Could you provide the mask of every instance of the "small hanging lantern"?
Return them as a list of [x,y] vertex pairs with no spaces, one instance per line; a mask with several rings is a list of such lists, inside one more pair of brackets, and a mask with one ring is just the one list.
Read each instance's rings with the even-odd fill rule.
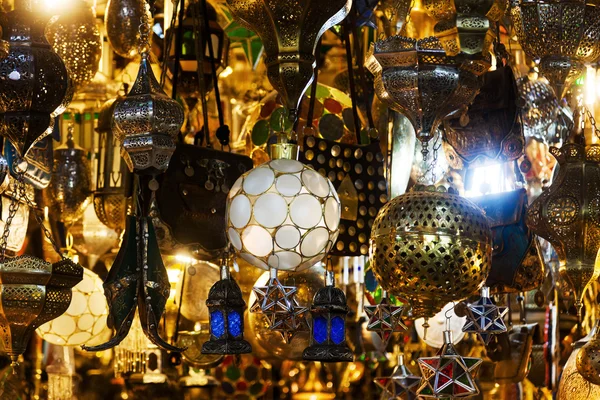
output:
[[444,332],[444,344],[435,357],[419,358],[418,361],[422,376],[421,383],[417,391],[419,398],[450,399],[466,397],[470,397],[479,394],[479,389],[474,381],[483,359],[468,357],[462,357],[456,350],[452,342],[452,331],[448,330]]
[[346,343],[346,333],[345,318],[349,311],[346,301],[346,297],[343,291],[335,286],[333,271],[327,270],[325,276],[325,287],[320,289],[316,294],[311,309],[312,320],[311,341],[311,345],[303,351],[303,360],[327,362],[349,362],[353,361],[353,355],[351,350]]
[[382,389],[381,399],[384,400],[400,399],[407,400],[415,400],[417,397],[416,392],[421,380],[419,376],[412,373],[412,372],[405,363],[404,354],[398,354],[398,364],[390,377],[378,377],[374,379],[374,383]]
[[224,261],[221,267],[221,280],[214,284],[210,290],[206,303],[209,310],[210,339],[202,345],[202,354],[235,354],[250,353],[252,350],[251,345],[243,338],[244,322],[243,317],[246,305],[240,288],[236,282],[230,276],[228,263]]
[[392,304],[386,291],[384,289],[381,301],[378,305],[368,305],[363,308],[369,318],[367,325],[367,330],[376,332],[381,339],[385,348],[393,333],[402,332],[408,329],[407,327],[402,319],[402,314],[405,307]]
[[101,222],[108,227],[118,232],[124,231],[127,202],[128,187],[131,180],[129,171],[125,162],[120,154],[120,144],[114,134],[113,116],[118,97],[107,101],[101,108],[98,119],[98,125],[96,129],[99,139],[98,153],[96,171],[96,185],[93,199],[95,212]]
[[489,296],[490,288],[484,286],[481,290],[481,297],[474,303],[467,305],[467,323],[462,327],[463,332],[467,332],[476,333],[486,345],[489,344],[494,335],[506,332],[507,328],[503,319],[508,312],[508,307],[498,307]]

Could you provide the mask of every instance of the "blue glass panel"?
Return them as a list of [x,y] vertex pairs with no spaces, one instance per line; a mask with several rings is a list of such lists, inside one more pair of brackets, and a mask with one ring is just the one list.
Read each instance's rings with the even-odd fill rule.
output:
[[339,316],[337,316],[331,319],[331,339],[333,343],[337,345],[342,343],[345,339],[345,319]]
[[237,337],[241,335],[242,333],[242,320],[240,315],[238,311],[234,310],[230,310],[228,314],[228,328],[229,332],[232,336]]
[[224,336],[225,332],[225,323],[224,316],[221,310],[216,310],[211,312],[210,317],[210,326],[211,332],[215,337],[220,338]]
[[314,319],[313,328],[313,335],[314,339],[317,343],[321,344],[327,340],[327,320],[324,316],[319,316]]

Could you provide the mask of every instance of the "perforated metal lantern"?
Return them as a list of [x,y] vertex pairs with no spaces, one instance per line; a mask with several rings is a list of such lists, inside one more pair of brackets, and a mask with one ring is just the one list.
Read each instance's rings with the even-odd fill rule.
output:
[[273,87],[280,93],[289,112],[292,120],[294,120],[303,94],[313,79],[313,72],[316,62],[314,53],[316,45],[322,34],[334,25],[342,21],[350,11],[352,0],[331,0],[327,1],[307,0],[288,2],[282,2],[278,0],[227,0],[227,4],[238,21],[258,34],[262,40],[266,54],[267,75]]
[[106,5],[105,16],[105,22],[107,38],[111,46],[116,53],[122,57],[129,58],[135,57],[138,53],[139,28],[142,16],[147,13],[145,0],[109,0]]
[[559,271],[562,277],[568,281],[575,293],[575,304],[581,311],[582,303],[581,299],[586,287],[597,279],[600,273],[600,266],[597,262],[597,257],[600,246],[600,145],[592,145],[586,146],[574,143],[568,143],[559,148],[551,147],[550,152],[557,160],[560,166],[558,174],[549,187],[529,206],[527,224],[534,233],[550,242],[559,257]]
[[512,8],[511,13],[514,28],[522,48],[529,57],[540,60],[539,66],[541,74],[549,80],[557,97],[562,98],[572,83],[583,73],[586,63],[595,61],[600,55],[600,7],[583,0],[558,0],[554,1],[538,0],[522,0]]
[[32,334],[41,325],[63,314],[69,307],[72,294],[71,289],[83,278],[83,268],[67,259],[53,264],[32,256],[25,255],[11,259],[7,259],[0,264],[0,328],[4,349],[14,362],[25,352]]
[[521,113],[523,124],[523,133],[526,138],[532,137],[540,140],[547,141],[551,143],[555,141],[554,133],[556,132],[555,122],[558,116],[560,107],[553,90],[545,78],[537,79],[532,79],[525,75],[517,80],[519,95],[524,105],[521,109]]
[[375,77],[375,91],[380,100],[393,109],[403,114],[411,121],[419,140],[425,143],[432,138],[442,119],[462,112],[473,100],[481,86],[479,78],[489,67],[489,63],[483,59],[463,62],[454,57],[447,56],[439,40],[434,37],[417,40],[399,36],[394,36],[374,43],[366,65]]
[[114,125],[116,129],[114,133],[122,144],[124,150],[122,154],[130,169],[137,173],[143,173],[154,174],[166,171],[171,157],[175,149],[175,140],[183,124],[184,115],[182,106],[165,94],[152,71],[148,54],[142,54],[138,75],[134,84],[129,93],[122,100],[117,98],[114,113]]
[[94,208],[99,220],[108,227],[122,233],[125,227],[125,220],[127,205],[127,193],[130,176],[128,168],[120,153],[121,146],[114,133],[113,116],[117,99],[109,99],[102,107],[99,114],[96,131],[99,136],[99,141],[96,171],[96,186],[93,197]]
[[19,156],[24,156],[32,145],[48,133],[48,128],[52,122],[52,117],[68,104],[69,79],[65,65],[59,55],[53,51],[44,35],[46,23],[42,16],[31,12],[30,1],[25,0],[16,2],[16,10],[0,15],[3,39],[9,43],[8,56],[0,58],[0,134],[10,140]]
[[53,18],[46,29],[46,36],[52,47],[59,55],[65,63],[68,69],[74,92],[91,82],[99,68],[99,63],[102,53],[102,43],[96,21],[95,11],[84,0],[79,0],[66,12]]
[[420,188],[394,198],[381,209],[373,226],[371,237],[371,264],[378,281],[386,291],[411,302],[413,318],[431,317],[448,302],[461,300],[476,293],[483,285],[491,267],[491,229],[483,211],[468,199],[432,187]]

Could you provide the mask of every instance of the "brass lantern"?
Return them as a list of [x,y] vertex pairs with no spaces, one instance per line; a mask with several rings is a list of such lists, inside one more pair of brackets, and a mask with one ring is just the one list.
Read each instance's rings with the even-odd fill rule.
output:
[[144,52],[141,59],[139,71],[135,82],[129,93],[124,98],[115,100],[114,117],[115,134],[125,150],[122,154],[130,169],[137,173],[155,174],[166,171],[171,157],[175,150],[175,140],[180,130],[184,120],[183,109],[181,105],[167,96],[157,81],[150,64],[149,55]]
[[105,12],[105,20],[106,32],[108,41],[115,52],[120,56],[126,58],[134,58],[138,53],[138,46],[140,21],[147,12],[145,0],[108,0]]
[[4,350],[11,358],[14,363],[26,349],[32,334],[38,327],[64,313],[70,305],[72,294],[71,289],[83,278],[83,268],[67,259],[53,264],[31,256],[25,255],[11,259],[6,259],[0,263],[0,327]]
[[539,69],[542,75],[550,81],[556,95],[559,99],[563,98],[571,84],[582,74],[585,68],[585,63],[594,62],[600,55],[600,7],[584,0],[559,0],[550,2],[545,0],[520,0],[516,6],[512,8],[511,14],[514,28],[518,37],[520,45],[528,56],[534,59],[540,59]]
[[46,36],[53,48],[60,56],[67,66],[74,92],[91,82],[99,68],[99,63],[102,53],[102,44],[99,31],[97,27],[95,12],[85,1],[81,0],[76,2],[69,11],[52,19],[46,30]]
[[434,136],[435,131],[444,118],[461,113],[473,101],[481,86],[480,76],[488,70],[490,64],[484,59],[460,62],[457,57],[447,56],[439,40],[434,37],[417,40],[399,36],[394,36],[374,43],[366,65],[375,77],[375,91],[380,100],[396,111],[401,112],[410,120],[420,141],[425,144]]
[[571,286],[575,293],[575,304],[580,315],[582,304],[582,297],[586,287],[597,279],[600,273],[600,266],[597,262],[597,257],[600,246],[600,145],[594,144],[586,146],[582,144],[580,127],[582,112],[577,109],[574,120],[574,128],[568,143],[564,144],[561,148],[551,147],[550,152],[557,160],[559,164],[558,174],[549,187],[529,206],[527,224],[534,233],[550,242],[559,257],[559,273]]
[[57,109],[63,109],[68,101],[69,80],[66,67],[59,55],[51,49],[44,35],[45,23],[41,15],[31,12],[30,0],[17,1],[15,10],[0,16],[3,40],[9,43],[8,56],[0,58],[0,134],[10,140],[19,156],[23,157],[35,142],[45,136]]
[[283,99],[292,121],[296,119],[300,101],[305,91],[313,79],[314,68],[316,64],[315,49],[317,43],[322,34],[334,25],[342,21],[348,14],[352,5],[352,0],[330,0],[326,1],[308,0],[288,2],[276,0],[227,0],[227,4],[238,21],[259,35],[265,47],[266,57],[267,75],[271,84],[279,93]]
[[109,99],[102,107],[99,114],[96,131],[99,137],[98,155],[96,169],[96,186],[93,197],[94,209],[99,220],[108,227],[122,233],[125,227],[125,220],[129,187],[131,180],[131,175],[127,166],[120,154],[120,144],[114,134],[113,115],[117,99]]
[[431,317],[448,302],[461,300],[476,293],[483,285],[491,267],[491,228],[482,210],[468,199],[446,191],[443,187],[436,188],[431,186],[426,188],[418,187],[405,194],[398,196],[382,207],[374,223],[371,235],[371,264],[377,280],[389,293],[409,301],[412,307],[412,318]]

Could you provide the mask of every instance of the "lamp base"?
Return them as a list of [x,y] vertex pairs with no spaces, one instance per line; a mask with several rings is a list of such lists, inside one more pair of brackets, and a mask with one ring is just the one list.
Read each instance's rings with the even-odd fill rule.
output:
[[235,340],[221,339],[215,340],[210,340],[204,343],[202,347],[202,354],[238,354],[251,353],[252,349],[251,345],[244,339]]
[[303,359],[309,361],[334,362],[353,362],[353,354],[350,348],[346,345],[311,345],[304,350],[303,355]]

